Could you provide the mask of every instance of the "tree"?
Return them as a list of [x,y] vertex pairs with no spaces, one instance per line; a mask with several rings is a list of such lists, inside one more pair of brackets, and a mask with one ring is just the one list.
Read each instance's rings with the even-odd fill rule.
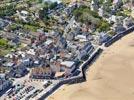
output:
[[110,24],[106,21],[102,21],[98,29],[99,32],[106,31],[108,31],[110,28]]
[[57,6],[57,2],[53,2],[55,3],[51,3],[49,6],[49,9],[53,9]]
[[83,23],[87,24],[92,23],[90,24],[98,25],[100,21],[101,17],[99,17],[98,13],[95,12],[90,10],[90,8],[86,6],[82,6],[78,8],[77,8],[73,11],[73,15],[74,15],[76,20]]
[[6,47],[8,45],[8,41],[4,39],[0,39],[0,47]]

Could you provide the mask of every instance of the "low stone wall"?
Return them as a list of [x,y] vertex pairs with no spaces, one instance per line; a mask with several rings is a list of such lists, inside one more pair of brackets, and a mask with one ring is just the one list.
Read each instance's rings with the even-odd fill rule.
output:
[[51,94],[55,91],[61,86],[64,85],[60,82],[58,83],[52,88],[50,89],[52,90],[50,90],[45,93],[44,94],[44,95],[37,99],[40,100],[44,100],[45,99]]
[[104,44],[105,47],[108,47],[109,46],[120,39],[124,36],[134,31],[134,26],[132,26],[132,27],[123,32],[117,34],[110,39],[105,43]]
[[80,76],[78,76],[66,79],[60,82],[62,82],[62,84],[74,84],[84,82],[85,80],[83,77],[82,73]]
[[85,64],[84,62],[84,66],[83,64],[82,68],[83,77],[86,81],[86,71],[90,66],[96,59],[102,52],[103,50],[100,48],[98,48],[94,53],[91,57],[90,55],[90,57],[86,62]]

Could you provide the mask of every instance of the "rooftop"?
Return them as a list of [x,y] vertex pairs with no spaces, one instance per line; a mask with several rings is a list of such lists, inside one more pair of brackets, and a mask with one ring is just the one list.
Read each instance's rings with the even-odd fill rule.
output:
[[64,61],[60,63],[62,64],[60,65],[65,65],[65,66],[70,68],[71,67],[76,63],[73,61]]

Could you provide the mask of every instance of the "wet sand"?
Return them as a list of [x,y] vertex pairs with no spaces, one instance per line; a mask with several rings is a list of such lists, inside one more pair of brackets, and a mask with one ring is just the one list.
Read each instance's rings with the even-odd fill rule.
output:
[[111,46],[106,49],[100,56],[92,66],[91,64],[90,70],[87,71],[87,80],[86,82],[73,85],[64,85],[48,98],[48,100],[134,100],[134,32],[124,37],[115,43]]

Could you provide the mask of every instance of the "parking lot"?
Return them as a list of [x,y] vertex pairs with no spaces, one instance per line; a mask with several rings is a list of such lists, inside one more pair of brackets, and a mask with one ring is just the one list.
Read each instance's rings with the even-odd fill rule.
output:
[[28,99],[33,98],[38,94],[43,91],[44,87],[43,88],[44,81],[34,80],[27,80],[29,81],[25,81],[22,83],[19,82],[14,85],[9,91],[7,91],[5,95],[6,95],[6,100],[21,100],[19,99],[24,100],[30,100]]
[[34,98],[41,93],[42,94],[41,92],[46,90],[52,83],[53,82],[45,80],[29,79],[28,75],[25,76],[25,77],[17,79],[12,79],[13,81],[13,87],[8,90],[1,98],[1,100],[35,100]]

